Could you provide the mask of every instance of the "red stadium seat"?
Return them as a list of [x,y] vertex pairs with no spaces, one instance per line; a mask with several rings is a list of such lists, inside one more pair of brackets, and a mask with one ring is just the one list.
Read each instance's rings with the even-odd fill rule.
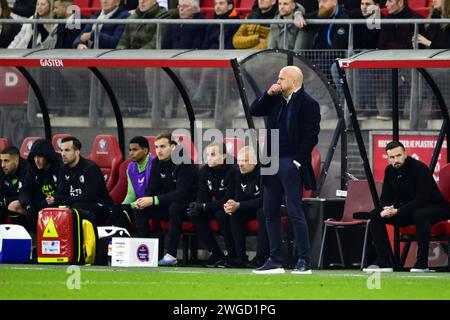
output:
[[430,11],[430,7],[414,7],[413,10],[417,12],[419,14],[425,18],[427,18],[429,15]]
[[128,166],[131,161],[132,160],[128,159],[126,160],[120,164],[119,169],[119,174],[117,182],[109,193],[115,205],[116,204],[120,204],[124,200],[127,193],[127,190],[128,184],[126,171]]
[[119,174],[119,166],[123,159],[123,155],[116,138],[111,135],[97,135],[92,147],[91,152],[87,158],[95,162],[100,168],[104,176],[106,184],[107,190],[111,191],[115,184],[118,178]]
[[246,17],[252,10],[255,0],[240,0],[239,3],[240,4],[236,7],[236,11],[240,14],[241,17]]
[[428,4],[428,0],[409,0],[408,2],[408,6],[413,9],[420,7],[426,7]]
[[0,138],[0,152],[6,148],[10,146],[9,140],[6,138]]
[[52,144],[54,148],[54,149],[57,153],[61,153],[61,141],[63,138],[71,136],[70,134],[55,134],[52,139]]
[[33,144],[36,140],[42,139],[41,137],[33,136],[29,136],[31,137],[27,137],[24,139],[20,148],[20,155],[23,159],[27,159],[30,151]]
[[[349,227],[363,227],[365,231],[364,236],[364,241],[362,251],[361,263],[360,267],[364,268],[366,250],[368,235],[368,224],[369,220],[365,219],[354,219],[354,213],[370,213],[374,208],[373,201],[371,195],[368,182],[367,180],[350,180],[348,186],[347,197],[345,201],[344,210],[341,220],[328,219],[324,221],[324,226],[319,257],[318,268],[321,269],[323,262],[323,256],[326,240],[327,230],[331,227],[335,229],[338,248],[342,267],[345,267],[344,257],[340,237],[338,230],[339,230]],[[381,194],[382,182],[375,181],[375,184],[378,196]]]

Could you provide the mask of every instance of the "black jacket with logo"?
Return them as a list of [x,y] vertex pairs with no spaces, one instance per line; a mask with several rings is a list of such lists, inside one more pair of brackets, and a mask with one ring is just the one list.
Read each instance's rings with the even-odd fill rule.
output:
[[63,166],[61,172],[59,185],[55,195],[55,205],[71,205],[75,203],[85,203],[100,204],[106,206],[112,206],[113,202],[107,191],[103,175],[96,163],[90,160],[80,157],[79,163],[74,167],[72,168],[66,165]]
[[226,201],[233,198],[234,190],[234,173],[235,167],[232,165],[224,164],[217,167],[211,168],[206,165],[200,169],[200,175],[199,188],[196,202],[202,203],[206,203],[205,212],[213,212],[221,209]]
[[240,202],[240,206],[239,210],[244,211],[256,211],[261,208],[263,204],[262,195],[262,191],[260,175],[260,168],[256,167],[254,170],[246,174],[242,174],[239,169],[236,170],[235,175],[235,194],[233,199],[238,202]]
[[184,164],[175,165],[171,160],[161,161],[157,158],[153,159],[150,174],[150,183],[146,193],[149,196],[158,196],[159,206],[168,206],[171,202],[184,203],[188,203],[194,199],[197,188],[198,178],[198,170],[196,166],[192,164]]
[[[29,168],[25,176],[24,183],[19,193],[19,201],[24,208],[31,206],[34,210],[39,210],[48,206],[46,199],[47,196],[54,196],[58,186],[59,177],[62,165],[61,157],[56,153],[50,141],[42,139],[34,142],[27,159]],[[36,166],[34,160],[34,155],[42,156],[47,160],[50,165],[49,170],[39,170]]]

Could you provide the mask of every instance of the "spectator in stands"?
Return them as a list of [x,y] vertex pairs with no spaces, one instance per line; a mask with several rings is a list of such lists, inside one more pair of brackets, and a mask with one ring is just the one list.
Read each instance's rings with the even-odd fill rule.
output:
[[14,5],[12,9],[13,17],[16,18],[21,18],[25,19],[30,17],[31,16],[32,16],[35,11],[36,5],[37,0],[15,0]]
[[250,220],[257,219],[258,223],[258,232],[257,239],[256,256],[250,261],[249,266],[253,268],[258,268],[262,266],[269,256],[269,246],[265,218],[263,211],[262,189],[261,186],[260,171],[254,149],[248,145],[239,150],[237,158],[239,169],[235,171],[235,190],[233,198],[229,199],[224,205],[224,211],[231,216],[231,228],[235,246],[236,254],[236,261],[235,265],[238,267],[243,266],[247,259],[246,250],[246,231],[245,224]]
[[[372,23],[373,19],[381,17],[380,9],[378,0],[360,0],[360,5],[358,10],[354,10],[350,12],[351,17],[355,19],[367,19],[369,23],[354,25],[354,48],[357,50],[376,49],[377,48],[380,29]],[[358,81],[356,81],[357,90],[356,105],[358,108],[358,120],[364,120],[377,115],[376,100],[375,90],[373,85],[375,81],[373,70],[365,69],[361,69],[354,75],[358,76]]]
[[[424,30],[423,34],[418,34],[417,39],[422,48],[441,49],[450,48],[450,28],[449,24],[426,24]],[[430,19],[450,19],[450,0],[433,0],[432,5],[429,16]]]
[[[379,38],[378,49],[413,49],[412,40],[414,32],[414,24],[382,24]],[[375,82],[388,84],[384,91],[380,90],[377,96],[378,120],[390,120],[392,117],[392,88],[388,83],[391,81],[391,72],[380,71]],[[408,5],[408,0],[387,0],[386,5],[388,12],[387,19],[424,19],[421,15],[412,10]],[[400,112],[404,111],[404,115],[408,115],[407,110],[407,106],[402,108],[405,104],[405,94],[403,91],[407,90],[410,74],[411,73],[400,70],[399,83],[399,88],[401,91],[399,94],[400,102]]]
[[[0,24],[0,48],[7,48],[19,31],[20,31],[21,27],[19,24]],[[11,11],[8,5],[8,4],[7,0],[0,0],[0,19],[12,19],[11,15]]]
[[[269,34],[270,30],[270,25],[242,24],[233,37],[233,46],[237,49],[264,49],[268,47]],[[258,0],[258,8],[253,9],[253,11],[248,14],[247,19],[273,19],[277,12],[276,0]]]
[[[156,40],[157,36],[156,32],[157,28],[157,24],[128,24],[125,29],[116,48],[121,49],[156,49],[157,45]],[[139,5],[133,14],[127,19],[166,19],[170,18],[168,11],[163,7],[160,6],[156,0],[140,0]],[[167,29],[167,25],[160,25],[160,36],[163,40]]]
[[[380,29],[373,25],[363,24],[354,25],[354,48],[363,50],[366,49],[376,49],[378,44]],[[351,18],[356,19],[369,19],[373,19],[377,17],[378,13],[380,18],[381,16],[379,5],[379,0],[360,0],[359,10],[354,10],[350,12]]]
[[182,222],[187,219],[187,210],[189,202],[193,200],[195,196],[198,177],[198,173],[197,169],[193,164],[187,163],[183,163],[176,165],[172,160],[172,153],[176,147],[176,142],[172,140],[170,133],[161,133],[155,139],[155,144],[157,157],[152,161],[152,165],[150,173],[150,183],[144,197],[137,198],[134,214],[137,231],[140,237],[150,237],[151,233],[148,223],[150,218],[157,221],[164,220],[169,220],[168,243],[167,252],[159,262],[159,266],[177,265],[177,249],[179,240],[182,230]]
[[412,157],[408,156],[402,143],[392,140],[385,148],[389,164],[386,168],[380,200],[382,208],[375,209],[370,214],[370,222],[369,226],[375,247],[377,256],[376,264],[364,270],[373,270],[375,265],[378,271],[393,271],[392,253],[388,236],[385,225],[387,224],[401,226],[414,225],[416,229],[416,235],[418,247],[416,262],[410,272],[428,272],[428,259],[430,232],[431,225],[450,218],[450,208],[448,202],[441,193],[438,188],[432,174],[426,165]]
[[[163,49],[201,49],[203,41],[205,37],[206,26],[201,24],[171,24],[165,38],[163,45]],[[179,0],[178,5],[179,15],[180,19],[205,19],[205,16],[200,11],[199,0]]]
[[[209,68],[201,69],[201,73],[199,82],[192,99],[194,107],[206,110],[206,112],[202,114],[197,113],[197,117],[205,117],[213,115],[217,88],[214,86],[216,86],[219,74],[217,69]],[[239,15],[235,9],[233,0],[215,0],[214,11],[215,9],[214,19],[240,19]],[[219,49],[220,47],[219,39],[220,33],[220,25],[216,24],[211,24],[206,26],[205,38],[202,45],[202,49]],[[232,39],[239,26],[227,24],[223,26],[224,34],[224,38],[223,49],[233,49]]]
[[[309,26],[304,19],[296,19],[295,24],[300,28],[305,28],[315,33],[315,39],[313,44],[313,48],[322,50],[325,49],[332,49],[336,50],[341,49],[347,49],[348,45],[348,25],[331,24],[329,25],[315,25]],[[305,15],[305,19],[317,19],[321,18],[326,19],[349,19],[350,17],[344,6],[338,4],[338,0],[318,0],[318,11],[313,12]],[[332,64],[327,62],[327,66]]]
[[[293,24],[286,25],[286,36],[285,33],[285,24],[272,24],[270,30],[268,48],[271,49],[283,49],[292,50],[296,52],[303,49],[309,49],[311,46],[312,38],[308,32],[303,29],[299,29]],[[294,20],[294,13],[298,11],[305,15],[305,9],[293,0],[278,0],[278,12],[274,19]]]
[[144,196],[150,181],[150,174],[153,158],[149,153],[150,148],[148,140],[142,136],[136,136],[130,140],[129,147],[129,154],[131,161],[128,166],[126,174],[127,174],[127,193],[125,198],[120,205],[114,205],[112,212],[112,216],[110,220],[111,224],[120,227],[127,227],[130,223],[134,222],[134,216],[133,209],[137,208],[136,200]]
[[[279,168],[276,174],[263,176],[263,210],[266,220],[270,246],[270,256],[263,266],[253,271],[257,273],[267,274],[284,273],[281,245],[281,228],[280,209],[283,196],[285,196],[289,216],[294,232],[299,258],[295,265],[293,273],[298,274],[311,274],[310,257],[310,248],[308,232],[308,227],[302,207],[302,192],[304,188],[308,190],[315,189],[316,183],[311,158],[312,149],[318,142],[318,136],[320,129],[320,108],[318,103],[305,92],[303,85],[303,73],[297,66],[288,66],[281,69],[276,83],[272,85],[266,92],[252,103],[250,111],[253,116],[267,116],[267,126],[269,134],[265,139],[266,154],[273,159],[279,159]],[[278,144],[270,145],[272,128],[279,131],[279,139]]]
[[[81,32],[80,28],[75,28],[75,26],[68,26],[68,24],[58,24],[57,26],[45,41],[45,42],[49,43],[44,47],[51,49],[71,49],[74,41]],[[61,19],[69,19],[69,21],[75,18],[71,10],[71,6],[73,5],[73,0],[55,0],[54,5],[54,13],[56,18]]]
[[21,224],[25,224],[25,221],[13,210],[16,206],[15,201],[18,200],[20,190],[23,184],[28,165],[26,160],[20,158],[20,152],[15,146],[10,146],[1,151],[0,156],[0,160],[2,169],[0,172],[0,219],[9,216],[12,218],[14,223],[17,218],[17,223]]
[[[233,196],[234,190],[234,170],[233,165],[226,164],[226,146],[222,143],[211,143],[206,148],[206,159],[207,165],[203,166],[200,171],[200,175],[198,192],[196,200],[189,204],[188,213],[192,221],[200,239],[211,253],[204,267],[216,267],[233,266],[237,263],[233,237],[231,232],[230,217],[224,210],[224,203]],[[227,253],[226,257],[220,248],[215,238],[210,226],[210,221],[216,218],[219,228],[219,232],[223,236]],[[247,261],[239,261],[239,264],[246,264]]]
[[[95,25],[91,24],[87,24],[83,29],[78,37],[74,40],[73,45],[74,48],[83,49],[94,48],[95,33],[98,31],[99,42],[98,47],[101,49],[111,48],[112,49],[116,47],[125,29],[125,25],[115,24],[99,24]],[[101,11],[91,16],[91,19],[103,20],[108,19],[126,19],[129,15],[128,11],[124,7],[120,5],[120,0],[100,0],[101,7]]]
[[[214,19],[240,19],[239,15],[234,8],[234,0],[215,0],[214,5]],[[219,49],[220,45],[219,43],[220,29],[220,25],[216,24],[207,25],[205,33],[205,38],[202,45],[202,49]],[[224,35],[224,49],[234,49],[232,41],[233,37],[239,26],[240,25],[236,25],[226,24],[223,29]]]
[[24,179],[22,188],[19,191],[19,198],[10,204],[11,210],[26,217],[29,229],[35,232],[37,227],[38,212],[42,209],[48,207],[47,197],[54,195],[57,189],[62,162],[60,156],[55,152],[51,142],[45,139],[39,139],[34,142],[27,159],[28,163],[28,169]]
[[61,152],[62,160],[64,164],[59,179],[60,181],[56,192],[54,196],[48,196],[46,199],[49,206],[54,206],[65,205],[86,210],[94,214],[98,225],[102,224],[110,215],[112,204],[112,200],[107,191],[105,181],[102,172],[96,163],[81,156],[81,143],[75,136],[66,137],[61,140]]
[[[414,33],[414,24],[383,24],[381,27],[378,49],[411,49],[413,48],[411,40]],[[408,7],[408,0],[387,0],[386,5],[388,12],[386,19],[422,19],[422,16]]]
[[[24,49],[33,47],[33,39],[34,29],[33,24],[24,24],[19,33],[15,37],[8,47],[14,49]],[[48,19],[52,18],[53,12],[53,0],[37,0],[35,13],[29,19]],[[37,33],[36,46],[37,48],[42,47],[42,44],[48,36],[56,27],[56,25],[48,24],[37,24]]]

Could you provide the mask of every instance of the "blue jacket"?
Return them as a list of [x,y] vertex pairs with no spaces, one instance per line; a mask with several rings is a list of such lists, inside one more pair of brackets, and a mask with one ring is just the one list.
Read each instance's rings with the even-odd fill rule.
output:
[[[99,49],[112,49],[116,47],[125,29],[125,25],[109,24],[104,24],[100,31],[99,38]],[[129,17],[129,13],[124,7],[120,6],[116,12],[111,16],[111,19],[125,19]],[[87,32],[91,32],[93,26],[92,24],[87,24],[73,43],[73,47],[76,48],[81,42],[80,38],[82,34]],[[91,35],[89,43],[85,43],[89,48],[93,48],[95,34],[91,33]],[[96,19],[100,14],[100,12],[96,12],[90,19]]]
[[[298,161],[301,165],[301,172],[305,189],[313,191],[316,187],[314,172],[312,166],[311,155],[313,147],[318,144],[318,137],[320,130],[320,121],[321,117],[319,104],[311,96],[307,94],[303,86],[297,92],[293,94],[289,102],[288,121],[287,125],[289,144],[293,147],[294,160]],[[250,111],[253,116],[267,116],[267,127],[268,131],[264,148],[267,155],[273,157],[278,157],[278,155],[271,155],[271,129],[278,129],[278,121],[282,104],[286,102],[281,94],[271,96],[265,93],[261,97],[257,98],[251,105]]]

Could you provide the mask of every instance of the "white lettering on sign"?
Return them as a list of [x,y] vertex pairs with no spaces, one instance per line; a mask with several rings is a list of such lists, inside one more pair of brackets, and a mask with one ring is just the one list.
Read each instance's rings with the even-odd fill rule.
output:
[[62,59],[40,59],[40,65],[43,67],[62,67],[64,66],[63,61]]
[[10,72],[6,72],[5,75],[5,87],[13,87],[17,85],[19,80],[19,79],[16,73]]

